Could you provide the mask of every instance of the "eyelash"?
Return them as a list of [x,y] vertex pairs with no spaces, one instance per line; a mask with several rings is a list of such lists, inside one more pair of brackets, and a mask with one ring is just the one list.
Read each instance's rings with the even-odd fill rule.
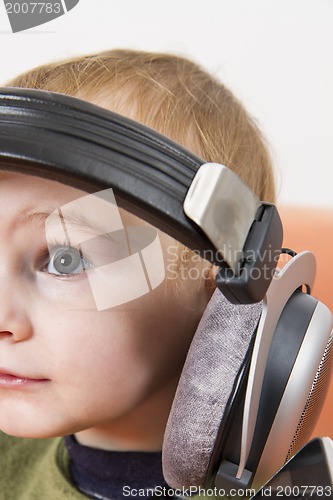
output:
[[[58,274],[49,272],[47,268],[53,258],[56,256],[57,250],[64,249],[74,250],[79,254],[81,259],[83,259],[91,265],[88,259],[83,255],[80,247],[72,244],[70,245],[66,242],[53,240],[49,242],[49,244],[42,247],[40,251],[40,256],[38,259],[38,267],[40,271],[45,272],[52,276],[59,278],[59,277],[72,278],[72,279],[76,278],[82,274],[82,272],[78,273],[68,273]],[[83,266],[84,271],[89,266]]]

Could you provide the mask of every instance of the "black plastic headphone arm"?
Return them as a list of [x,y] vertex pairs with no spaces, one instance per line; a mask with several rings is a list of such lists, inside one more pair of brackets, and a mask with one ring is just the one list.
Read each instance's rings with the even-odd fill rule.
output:
[[[250,343],[242,364],[236,377],[225,409],[223,414],[213,450],[210,458],[210,462],[208,467],[204,487],[209,488],[220,487],[226,490],[237,487],[243,487],[244,489],[248,486],[243,482],[241,485],[238,480],[232,481],[236,474],[240,456],[242,425],[242,419],[244,407],[244,403],[249,371],[257,328],[256,328],[253,333]],[[250,483],[252,476],[252,471],[245,475],[246,482]],[[226,466],[227,471],[223,470]]]
[[221,291],[231,303],[238,304],[247,304],[259,302],[265,295],[274,275],[277,264],[281,251],[283,232],[282,223],[276,207],[271,204],[266,204],[264,202],[258,211],[256,219],[253,223],[250,230],[243,249],[243,259],[240,265],[240,272],[236,275],[232,269],[222,266],[216,276],[216,284]]

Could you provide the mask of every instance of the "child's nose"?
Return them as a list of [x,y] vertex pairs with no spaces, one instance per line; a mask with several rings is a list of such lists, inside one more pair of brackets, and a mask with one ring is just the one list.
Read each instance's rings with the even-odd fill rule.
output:
[[3,292],[0,292],[0,340],[6,339],[12,342],[18,342],[29,339],[32,334],[32,326],[27,312],[16,302],[12,296],[3,296]]
[[32,328],[30,320],[28,303],[26,291],[22,283],[21,266],[17,251],[10,245],[0,247],[0,340],[7,339],[12,342],[16,342],[27,339],[32,333]]

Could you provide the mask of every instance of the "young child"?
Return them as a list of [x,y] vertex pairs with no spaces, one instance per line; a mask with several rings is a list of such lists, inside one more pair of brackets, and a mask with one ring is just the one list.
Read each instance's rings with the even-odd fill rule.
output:
[[[115,301],[98,304],[86,277],[108,252],[123,252],[125,243],[99,236],[111,230],[103,221],[103,214],[112,212],[112,230],[125,228],[128,234],[134,226],[142,232],[155,229],[134,215],[116,207],[110,191],[105,199],[57,182],[18,173],[0,172],[1,255],[0,412],[0,498],[6,500],[103,498],[122,499],[131,491],[153,490],[157,486],[166,486],[161,469],[161,450],[165,426],[187,351],[200,319],[213,291],[213,269],[169,236],[156,230],[159,248],[165,263],[164,273],[150,293],[138,292],[136,297],[119,297],[122,278],[120,274]],[[9,86],[39,89],[71,95],[108,109],[147,125],[179,143],[207,161],[222,163],[232,169],[254,190],[261,200],[274,202],[274,182],[271,164],[264,141],[256,124],[228,89],[192,61],[172,55],[122,50],[114,50],[42,66],[30,71],[9,82]],[[98,246],[82,255],[80,246],[89,236],[98,239]],[[187,279],[180,269],[200,268],[197,279]],[[84,207],[94,205],[95,221],[89,221]],[[62,227],[63,219],[70,229],[64,238]],[[174,255],[179,259],[175,281]],[[80,221],[77,216],[78,206],[81,212]]]

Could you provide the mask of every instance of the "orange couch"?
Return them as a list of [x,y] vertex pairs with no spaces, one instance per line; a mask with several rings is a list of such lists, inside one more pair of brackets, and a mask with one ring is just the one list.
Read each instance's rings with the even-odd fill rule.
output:
[[[317,275],[312,294],[328,306],[333,312],[333,209],[329,209],[305,207],[279,206],[279,212],[283,223],[284,231],[284,238],[283,245],[298,252],[309,250],[315,254],[317,261]],[[329,436],[333,439],[333,376],[329,386],[328,394],[322,411],[313,433],[313,437],[318,436]]]

